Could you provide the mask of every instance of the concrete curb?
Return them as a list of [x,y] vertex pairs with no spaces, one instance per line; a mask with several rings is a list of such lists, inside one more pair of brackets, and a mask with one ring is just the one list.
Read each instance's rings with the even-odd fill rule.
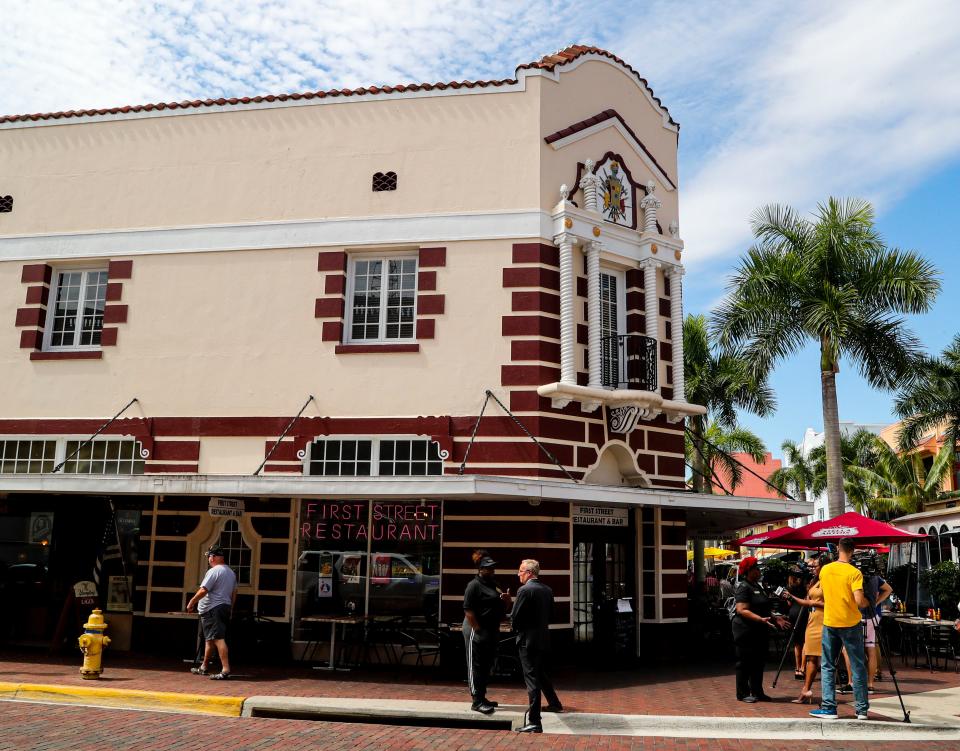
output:
[[[606,735],[662,737],[822,740],[960,740],[960,726],[883,721],[829,720],[777,718],[636,715],[573,712],[561,714],[543,714],[544,734],[597,736]],[[245,717],[286,715],[300,719],[369,721],[389,723],[390,718],[408,721],[413,718],[453,721],[494,729],[508,723],[515,729],[521,725],[526,707],[517,705],[501,706],[494,715],[487,716],[471,711],[465,702],[308,697],[251,696],[244,702],[243,713]]]
[[116,689],[97,686],[71,686],[0,682],[0,699],[89,705],[101,707],[135,709],[232,717],[237,717],[241,715],[244,698],[125,689]]
[[452,722],[493,729],[516,729],[523,724],[525,705],[500,706],[493,715],[486,715],[469,709],[469,702],[379,699],[366,699],[331,697],[250,696],[244,703],[242,716],[248,717],[285,715],[302,719],[337,721],[372,722],[406,724],[415,719],[428,723],[436,720],[439,727],[444,722]]
[[873,741],[904,740],[909,741],[946,740],[960,740],[960,727],[955,726],[874,720],[860,721],[853,719],[835,720],[688,716],[627,715],[573,713],[558,715],[543,715],[544,733],[579,735],[603,735],[679,737],[710,739],[736,738],[749,739],[813,740],[864,740]]

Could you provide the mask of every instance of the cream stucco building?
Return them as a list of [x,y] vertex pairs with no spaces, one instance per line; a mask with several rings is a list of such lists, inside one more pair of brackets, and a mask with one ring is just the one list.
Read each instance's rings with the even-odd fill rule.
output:
[[[638,72],[606,50],[577,46],[519,67],[509,80],[397,86],[0,118],[0,375],[0,517],[12,541],[4,562],[45,568],[44,591],[14,630],[49,634],[68,584],[88,577],[104,538],[119,538],[125,565],[103,578],[108,606],[128,611],[135,641],[175,626],[190,635],[193,623],[180,613],[202,574],[204,546],[221,541],[241,575],[241,607],[289,624],[295,642],[309,638],[307,621],[335,614],[394,614],[456,624],[474,547],[486,548],[508,572],[523,557],[538,557],[558,598],[553,627],[573,641],[642,654],[663,624],[686,620],[686,540],[807,510],[784,500],[698,496],[685,491],[683,419],[702,410],[684,400],[682,337],[684,252],[677,171],[678,125]],[[123,575],[132,580],[130,603],[124,601]],[[626,600],[627,617],[615,616],[617,600]],[[92,442],[86,440],[126,406]]]

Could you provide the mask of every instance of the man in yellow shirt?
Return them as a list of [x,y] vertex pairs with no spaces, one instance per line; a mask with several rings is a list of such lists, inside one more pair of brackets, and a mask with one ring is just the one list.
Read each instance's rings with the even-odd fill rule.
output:
[[863,632],[860,608],[869,608],[872,604],[864,594],[862,574],[850,562],[855,551],[855,544],[852,539],[844,538],[838,544],[839,551],[838,560],[821,568],[819,578],[824,597],[824,623],[822,633],[822,652],[821,667],[822,699],[820,708],[812,711],[810,715],[820,719],[837,719],[835,667],[841,648],[845,646],[850,663],[857,719],[867,720],[869,708]]

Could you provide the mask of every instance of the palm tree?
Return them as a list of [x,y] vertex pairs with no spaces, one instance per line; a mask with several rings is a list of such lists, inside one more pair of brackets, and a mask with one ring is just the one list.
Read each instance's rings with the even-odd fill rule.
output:
[[[745,453],[757,462],[763,462],[767,450],[761,439],[749,430],[741,428],[726,429],[716,422],[711,422],[700,437],[704,439],[701,444],[702,458],[712,482],[707,484],[708,492],[721,492],[727,490],[733,493],[743,480],[743,467],[731,455],[735,453]],[[692,446],[693,438],[688,434],[686,439],[688,456],[697,453],[697,449]]]
[[705,406],[708,414],[689,418],[688,461],[693,469],[692,484],[695,492],[710,492],[710,464],[705,458],[709,453],[703,437],[712,419],[722,428],[733,429],[737,424],[737,409],[743,409],[764,417],[775,410],[775,398],[763,375],[758,376],[749,366],[748,361],[735,351],[719,351],[711,341],[710,330],[706,317],[702,315],[688,315],[683,326],[685,393],[688,402]]
[[715,316],[721,345],[741,347],[756,371],[764,373],[812,340],[819,346],[822,405],[826,447],[828,504],[831,517],[843,512],[844,503],[836,377],[842,357],[851,361],[874,388],[895,388],[919,352],[919,341],[905,326],[902,314],[927,312],[940,288],[935,268],[916,253],[887,247],[875,228],[873,206],[860,199],[831,199],[817,207],[813,220],[804,218],[791,208],[773,204],[755,211],[750,221],[757,243],[740,263],[729,286],[729,294]]
[[[860,429],[851,434],[840,434],[840,449],[844,496],[858,513],[869,515],[873,508],[871,503],[876,493],[876,489],[859,470],[863,469],[872,470],[878,466],[881,453],[887,446],[876,435],[865,429]],[[826,489],[829,467],[825,444],[811,450],[809,457],[814,473],[812,488],[815,495],[821,493]]]
[[953,469],[954,450],[946,443],[935,457],[929,470],[925,468],[922,456],[918,453],[900,454],[878,438],[874,440],[878,457],[875,469],[851,468],[851,473],[859,476],[864,484],[871,489],[872,495],[867,501],[868,508],[875,514],[901,514],[919,512],[929,503],[960,497],[960,491],[943,492],[943,483]]
[[895,411],[903,420],[899,436],[900,449],[907,452],[920,444],[927,433],[945,427],[945,445],[956,446],[960,436],[960,335],[956,335],[952,341],[939,358],[924,358],[918,362],[914,379],[899,393],[895,401]]
[[801,448],[794,441],[786,440],[781,444],[784,460],[784,466],[774,471],[768,479],[770,483],[784,491],[788,491],[800,499],[807,500],[807,490],[815,494],[823,490],[817,486],[817,477],[814,464],[809,457],[803,455]]

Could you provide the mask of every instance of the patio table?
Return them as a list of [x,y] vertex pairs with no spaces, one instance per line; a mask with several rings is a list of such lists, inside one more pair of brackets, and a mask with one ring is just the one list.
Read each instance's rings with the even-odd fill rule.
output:
[[[343,671],[350,671],[349,667],[337,664],[337,626],[344,628],[349,625],[356,625],[364,622],[365,616],[306,616],[301,619],[302,623],[313,625],[330,624],[330,631],[328,663],[326,666],[315,666],[314,670]],[[313,648],[310,654],[311,660],[321,640],[317,639],[313,643]]]

